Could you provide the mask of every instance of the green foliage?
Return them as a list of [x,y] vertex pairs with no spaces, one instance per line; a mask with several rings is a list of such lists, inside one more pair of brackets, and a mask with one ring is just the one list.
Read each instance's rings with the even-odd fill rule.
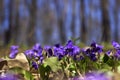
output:
[[48,80],[49,78],[50,71],[51,72],[56,72],[60,69],[59,62],[57,57],[49,57],[51,58],[47,58],[44,60],[44,64],[41,64],[39,67],[39,72],[42,79],[43,80]]
[[45,59],[44,64],[45,65],[50,67],[53,72],[55,72],[60,69],[60,64],[57,57],[52,57]]
[[42,80],[48,80],[49,78],[49,76],[51,69],[48,65],[41,64],[43,65],[40,65],[39,70],[40,76]]
[[103,62],[106,63],[109,59],[108,55],[105,54],[103,58]]

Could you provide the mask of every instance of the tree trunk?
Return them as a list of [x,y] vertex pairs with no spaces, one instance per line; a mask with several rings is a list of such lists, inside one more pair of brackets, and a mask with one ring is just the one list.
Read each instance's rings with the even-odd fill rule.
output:
[[85,43],[86,41],[87,33],[86,35],[87,31],[85,30],[87,30],[85,24],[84,9],[85,5],[84,7],[84,0],[81,0],[81,41]]
[[109,40],[110,42],[110,24],[108,12],[107,6],[108,4],[108,0],[104,1],[106,0],[101,0],[101,4],[102,12],[102,41],[108,42]]
[[3,0],[0,0],[0,46],[4,45],[4,41],[3,37],[4,39],[4,34],[3,30],[4,26],[2,26],[2,25],[4,18],[4,6],[3,8],[4,4],[3,6]]
[[35,26],[36,22],[36,8],[37,10],[36,4],[36,0],[32,0],[32,4],[29,6],[30,20],[29,24],[30,24],[27,32],[28,36],[28,38],[27,39],[29,44],[32,45],[36,42],[35,39],[35,28],[36,24]]

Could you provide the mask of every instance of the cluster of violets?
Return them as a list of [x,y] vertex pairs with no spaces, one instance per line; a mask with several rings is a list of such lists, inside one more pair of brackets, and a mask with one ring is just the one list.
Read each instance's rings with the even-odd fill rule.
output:
[[[99,57],[101,52],[102,54],[103,50],[103,46],[96,44],[98,43],[92,42],[89,48],[85,49],[86,48],[80,49],[79,46],[75,45],[72,41],[73,40],[70,40],[63,46],[59,44],[55,44],[53,47],[49,46],[45,46],[43,49],[39,43],[35,44],[32,48],[33,49],[26,50],[24,53],[26,56],[28,60],[32,60],[32,66],[36,69],[38,68],[37,64],[42,64],[43,63],[44,55],[43,57],[43,52],[44,52],[47,54],[45,55],[49,57],[54,56],[59,58],[57,59],[61,60],[63,57],[68,56],[66,57],[71,57],[75,60],[79,60],[84,59],[85,56],[89,57],[92,61],[96,61]],[[116,43],[118,42],[113,41],[112,44],[112,45],[114,48],[115,54],[113,56],[117,58],[120,58],[120,44]],[[9,57],[13,59],[17,55],[19,46],[17,46],[13,45],[13,47],[12,45],[10,49],[10,53]],[[109,56],[110,56],[110,53],[114,51],[112,50],[110,50],[105,53]],[[37,63],[36,62],[37,60]]]
[[38,44],[36,44],[31,48],[33,49],[26,50],[24,53],[29,61],[31,60],[32,62],[32,67],[35,67],[33,68],[38,69],[38,64],[41,64],[43,61],[43,56],[42,52],[43,50],[40,44],[36,43]]
[[63,58],[65,56],[69,56],[74,58],[72,59],[76,59],[76,57],[80,52],[80,48],[78,46],[74,45],[72,41],[70,39],[65,46],[59,45],[61,44],[56,44],[53,48],[53,54],[54,52],[53,56],[57,56],[59,59],[59,60]]
[[[59,61],[60,60],[61,60],[65,57],[72,58],[73,60],[77,60],[77,61],[85,59],[87,56],[90,60],[95,61],[97,61],[99,58],[101,53],[103,53],[103,46],[99,45],[95,42],[92,42],[90,46],[91,47],[80,49],[80,47],[74,44],[72,40],[69,40],[64,46],[59,44],[55,44],[54,46],[44,46],[44,47],[43,49],[39,43],[38,43],[34,45],[31,49],[25,51],[24,53],[29,61],[31,61],[31,64],[33,68],[38,69],[39,65],[43,64],[44,62],[44,60],[47,56],[47,58],[52,57],[57,57]],[[112,45],[114,49],[109,50],[106,52],[105,53],[106,55],[111,56],[111,55],[111,53],[115,53],[113,54],[112,55],[112,57],[115,57],[116,59],[120,59],[120,44],[114,41],[112,41]],[[98,76],[100,80],[109,80],[105,78],[104,75],[100,74],[95,74],[95,73],[93,74],[87,75],[83,78],[85,79],[72,79],[75,80],[98,80]],[[19,51],[18,50],[19,46],[18,46],[13,45],[13,47],[12,45],[10,49],[10,53],[9,57],[12,59],[15,58],[15,57]]]
[[[39,43],[35,44],[32,48],[25,51],[24,52],[25,55],[28,60],[28,61],[30,65],[31,66],[37,70],[40,64],[41,65],[43,63],[45,56],[43,53],[45,52],[46,56],[49,57],[53,57],[51,56],[58,57],[58,58],[60,61],[63,57],[68,56],[73,57],[75,60],[76,54],[77,56],[80,52],[80,48],[78,46],[74,45],[72,41],[70,39],[65,46],[63,46],[59,44],[54,45],[53,47],[49,46],[45,46],[43,49]],[[13,45],[10,47],[10,51],[9,58],[14,59],[19,52],[19,46]],[[8,77],[4,77],[2,78],[6,78]]]
[[[38,67],[37,63],[38,64],[42,64],[43,62],[44,57],[43,56],[43,52],[45,51],[46,52],[46,56],[51,57],[51,56],[58,57],[58,58],[60,61],[63,57],[68,56],[72,57],[74,59],[80,59],[80,57],[76,58],[77,54],[78,56],[80,52],[80,48],[78,46],[74,45],[74,44],[70,39],[65,46],[63,46],[59,44],[55,44],[53,47],[49,46],[45,46],[43,49],[39,43],[38,45],[38,43],[33,46],[32,49],[27,50],[23,53],[26,55],[27,59],[32,61],[32,65],[36,70]],[[14,46],[16,45],[12,46],[11,45],[10,53],[9,57],[13,59],[17,55],[18,51],[18,46]]]
[[103,46],[99,45],[94,42],[92,44],[91,42],[90,48],[84,49],[83,48],[83,53],[91,59],[92,61],[96,61],[98,58],[101,52],[103,52]]
[[105,53],[109,56],[112,56],[119,60],[120,60],[120,44],[114,41],[112,41],[112,45],[114,48],[113,50],[109,50]]

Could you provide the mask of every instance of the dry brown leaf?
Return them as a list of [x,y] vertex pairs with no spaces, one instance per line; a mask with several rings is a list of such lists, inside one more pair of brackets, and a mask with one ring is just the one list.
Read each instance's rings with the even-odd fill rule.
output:
[[25,57],[24,53],[19,53],[16,57],[15,59],[11,59],[7,60],[9,68],[17,67],[21,67],[21,68],[26,70],[29,71],[29,66],[26,56]]

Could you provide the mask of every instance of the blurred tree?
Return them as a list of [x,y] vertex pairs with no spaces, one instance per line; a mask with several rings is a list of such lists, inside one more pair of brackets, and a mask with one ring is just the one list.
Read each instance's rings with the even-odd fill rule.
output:
[[[9,28],[6,32],[5,37],[5,43],[7,44],[11,42],[11,41],[15,43],[17,43],[18,36],[19,32],[18,34],[19,22],[19,14],[18,10],[19,4],[19,0],[15,1],[17,0],[11,0],[9,3]],[[13,4],[14,4],[14,5],[13,6]]]
[[119,32],[120,28],[118,27],[120,27],[119,23],[120,15],[119,17],[120,11],[120,0],[115,0],[115,4],[117,4],[115,6],[114,13],[113,17],[114,16],[115,25],[114,38],[116,39],[113,39],[119,42],[120,42],[119,39],[120,41],[120,30]]
[[84,0],[81,0],[81,41],[85,43],[86,42],[87,32],[86,34],[87,30],[85,24],[85,17],[84,8],[85,8],[84,4]]
[[36,19],[36,10],[37,12],[36,0],[31,0],[31,4],[26,5],[29,7],[30,18],[29,27],[27,30],[27,34],[28,34],[27,40],[30,45],[33,45],[36,41],[35,37],[35,33]]
[[[3,0],[0,0],[0,25],[1,25],[4,18],[4,15],[3,15],[4,13],[3,13],[4,5],[3,2],[5,2]],[[1,26],[0,27],[1,27]]]
[[[115,40],[119,41],[120,33],[119,31],[120,27],[119,20],[120,22],[120,11],[119,7],[120,1],[118,0],[106,0],[108,1],[100,0],[53,0],[0,0],[0,44],[3,43],[7,44],[12,41],[13,43],[22,44],[33,44],[36,42],[41,42],[41,44],[53,44],[57,42],[65,43],[68,39],[80,37],[81,41],[85,43],[89,43],[93,40],[100,42],[101,40],[107,42],[111,40]],[[9,18],[8,22],[5,22],[7,14]],[[7,26],[4,24],[8,24],[9,28],[7,29],[3,29]],[[6,5],[8,5],[8,11],[6,11]],[[8,4],[3,4],[7,2],[5,1],[8,1]]]
[[5,1],[1,0],[0,1],[0,45],[3,45],[4,43],[4,33],[2,24],[4,19],[4,11],[3,13],[4,7],[3,9],[4,5],[3,2]]
[[[56,5],[58,9],[59,10],[56,9],[58,13],[59,11],[58,16],[58,23],[59,27],[60,37],[62,44],[65,43],[66,39],[65,32],[66,34],[64,24],[65,19],[64,21],[65,14],[64,16],[65,13],[64,10],[61,9],[65,6],[62,6],[64,5],[64,1],[62,0],[61,1],[57,1],[57,5]],[[61,4],[62,4],[63,5],[61,5]]]
[[103,30],[102,37],[102,41],[109,42],[111,38],[110,37],[110,24],[108,10],[108,0],[104,1],[106,0],[101,0],[101,4],[102,12],[102,32]]

